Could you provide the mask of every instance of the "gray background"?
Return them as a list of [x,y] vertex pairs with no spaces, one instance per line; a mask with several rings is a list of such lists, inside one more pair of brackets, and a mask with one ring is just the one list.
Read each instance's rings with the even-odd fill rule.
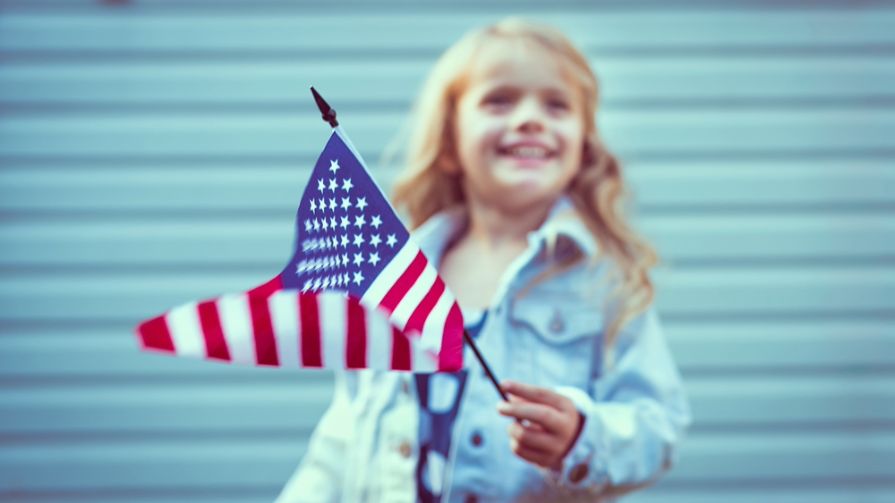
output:
[[[20,0],[0,3],[0,499],[10,501],[97,502],[260,502],[271,501],[299,461],[313,426],[328,401],[332,374],[245,368],[141,354],[130,331],[137,321],[189,300],[248,289],[278,272],[290,254],[294,208],[328,131],[314,110],[306,88],[314,83],[336,107],[348,132],[372,165],[398,129],[425,73],[440,52],[469,28],[518,12],[560,26],[585,50],[605,87],[601,126],[608,144],[622,157],[637,198],[637,224],[657,245],[667,261],[657,273],[658,306],[692,398],[696,422],[675,469],[661,484],[630,499],[642,502],[858,502],[895,501],[895,218],[895,112],[895,5],[885,3],[730,1],[484,2],[349,2],[152,0],[114,5],[118,2]],[[388,188],[395,172],[374,168],[374,175]]]

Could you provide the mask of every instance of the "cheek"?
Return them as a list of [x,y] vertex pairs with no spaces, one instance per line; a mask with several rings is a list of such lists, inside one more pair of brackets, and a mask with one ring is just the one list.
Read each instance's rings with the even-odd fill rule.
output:
[[490,119],[486,116],[479,116],[465,120],[461,119],[458,123],[457,134],[459,149],[463,157],[469,156],[480,157],[494,152],[499,140],[501,132],[501,126],[495,121]]
[[575,123],[566,125],[557,129],[560,141],[562,142],[565,153],[565,157],[570,160],[580,164],[583,155],[584,137],[583,129],[580,124]]

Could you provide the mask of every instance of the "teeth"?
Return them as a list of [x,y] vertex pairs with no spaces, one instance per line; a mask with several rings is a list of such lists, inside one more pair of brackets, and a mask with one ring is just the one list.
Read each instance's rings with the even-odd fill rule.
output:
[[545,148],[536,146],[520,146],[509,149],[509,154],[520,157],[537,158],[544,158],[548,156],[548,152]]

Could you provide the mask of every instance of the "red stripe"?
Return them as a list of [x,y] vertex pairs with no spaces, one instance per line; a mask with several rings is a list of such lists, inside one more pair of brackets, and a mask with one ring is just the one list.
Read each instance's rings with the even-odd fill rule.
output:
[[201,326],[201,330],[205,339],[206,350],[206,354],[208,358],[230,361],[231,357],[224,335],[216,303],[214,300],[207,300],[200,303],[197,308]]
[[365,311],[364,307],[360,305],[357,299],[349,296],[347,299],[347,323],[346,346],[346,360],[347,368],[352,369],[367,368],[367,336]]
[[137,327],[136,332],[142,346],[143,351],[148,349],[175,353],[176,350],[164,316],[159,316],[143,322]]
[[390,315],[400,302],[422,273],[428,263],[421,250],[411,263],[405,270],[380,302],[380,306]]
[[392,326],[392,344],[391,369],[396,370],[411,370],[411,363],[410,340],[397,328]]
[[439,353],[439,371],[456,371],[462,369],[463,365],[463,353],[464,349],[463,332],[463,320],[461,311],[456,301],[450,310],[445,324],[442,338],[441,349]]
[[257,364],[264,365],[279,366],[276,342],[274,335],[273,324],[268,302],[268,296],[260,294],[248,295],[250,314],[251,314],[255,346],[256,360]]
[[299,298],[301,346],[301,363],[303,367],[322,367],[321,342],[321,337],[317,296],[312,294],[299,294]]
[[278,275],[262,284],[248,291],[247,293],[249,297],[258,296],[266,298],[278,291],[283,289],[282,277]]
[[404,332],[410,336],[418,336],[422,331],[426,320],[445,289],[445,285],[439,276],[438,276],[430,289],[414,310],[404,328]]

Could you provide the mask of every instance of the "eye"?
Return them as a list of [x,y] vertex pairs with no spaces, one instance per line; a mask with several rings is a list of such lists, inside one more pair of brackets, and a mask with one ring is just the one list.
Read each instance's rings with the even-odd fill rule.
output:
[[566,111],[570,109],[570,105],[568,101],[564,99],[560,98],[551,98],[547,100],[547,106],[550,110],[559,111]]
[[508,93],[493,93],[484,97],[482,104],[487,108],[495,110],[503,110],[509,108],[513,102],[513,96]]

